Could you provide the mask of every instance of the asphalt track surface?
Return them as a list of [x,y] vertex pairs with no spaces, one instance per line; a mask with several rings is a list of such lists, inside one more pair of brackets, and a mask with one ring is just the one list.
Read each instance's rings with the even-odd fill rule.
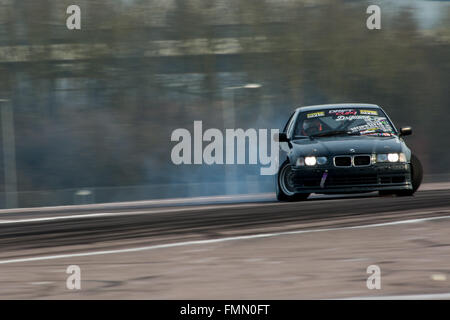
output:
[[[2,253],[25,249],[41,249],[72,245],[93,244],[108,241],[145,239],[150,243],[166,243],[168,238],[172,241],[183,241],[187,239],[210,239],[219,238],[225,234],[242,235],[257,233],[263,230],[282,229],[286,231],[320,227],[324,228],[354,226],[362,223],[370,224],[414,218],[430,217],[429,209],[450,208],[450,190],[420,191],[413,197],[380,197],[373,195],[365,197],[333,197],[324,200],[320,198],[302,202],[288,203],[270,202],[252,202],[237,204],[227,204],[139,209],[71,211],[62,213],[0,213],[0,248]],[[438,210],[432,216],[446,215]],[[422,214],[416,210],[428,211]]]
[[[86,206],[4,210],[0,211],[0,269],[7,273],[12,268],[26,264],[35,259],[44,261],[62,259],[75,255],[86,256],[90,254],[98,261],[105,258],[105,253],[113,255],[135,248],[161,249],[200,243],[218,243],[225,239],[235,240],[256,239],[261,235],[266,236],[324,230],[335,230],[375,225],[389,226],[402,221],[418,221],[422,219],[447,219],[450,215],[450,189],[446,188],[425,188],[416,193],[415,197],[380,197],[376,194],[349,196],[338,196],[314,197],[306,201],[291,203],[274,202],[273,195],[267,195],[236,197],[201,198],[187,202],[183,200],[156,201]],[[31,297],[18,291],[16,295],[0,294],[0,298],[16,298]],[[160,295],[164,298],[186,298],[182,295]],[[432,291],[439,298],[448,298],[445,293]],[[432,232],[448,233],[441,223],[441,229]],[[151,295],[141,295],[136,298],[159,298]],[[9,286],[14,286],[14,280],[10,281]],[[37,292],[32,298],[40,298]],[[99,295],[93,298],[102,298],[106,296]],[[273,298],[288,298],[280,295]],[[351,240],[358,243],[358,237]],[[192,297],[202,298],[201,294]],[[110,296],[117,299],[122,296]],[[412,293],[423,293],[417,290]],[[253,298],[248,295],[243,298]]]

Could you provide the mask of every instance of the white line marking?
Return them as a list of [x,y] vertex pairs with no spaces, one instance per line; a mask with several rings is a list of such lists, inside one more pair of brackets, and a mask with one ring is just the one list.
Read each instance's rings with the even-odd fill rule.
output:
[[436,217],[413,219],[391,222],[356,226],[332,228],[307,230],[290,231],[284,232],[260,234],[241,236],[222,238],[218,239],[190,241],[166,244],[132,248],[112,250],[99,251],[80,253],[45,256],[25,258],[6,260],[0,260],[0,264],[8,264],[22,262],[26,262],[58,259],[78,257],[123,253],[146,251],[158,249],[195,245],[209,244],[233,241],[266,238],[281,236],[323,232],[332,231],[347,230],[360,229],[408,224],[437,220],[450,219],[450,216],[439,216],[441,217]]
[[[8,220],[0,220],[0,224],[6,224],[29,223],[47,221],[67,220],[76,219],[86,219],[102,217],[122,216],[139,215],[145,214],[168,213],[175,212],[198,211],[203,211],[217,209],[249,208],[254,208],[264,206],[264,207],[271,206],[279,206],[280,203],[251,203],[247,204],[237,204],[219,205],[197,206],[190,206],[181,208],[161,209],[151,209],[144,211],[116,212],[91,213],[81,214],[73,214],[58,216],[43,217],[39,218],[35,218]],[[289,203],[283,203],[280,205],[286,205]]]
[[232,203],[236,203],[236,201],[259,201],[264,200],[268,201],[271,200],[276,201],[275,193],[260,193],[258,194],[230,195],[197,197],[187,198],[181,198],[161,199],[137,201],[123,202],[116,202],[80,205],[68,205],[64,206],[42,207],[19,208],[9,209],[0,209],[0,214],[16,213],[47,212],[57,211],[78,210],[107,209],[135,207],[149,206],[162,205],[160,206],[179,205],[210,204],[233,201]]
[[336,300],[428,300],[435,299],[439,300],[446,299],[450,299],[450,293],[441,293],[437,294],[428,294],[406,295],[401,295],[383,296],[361,297],[354,297],[350,298],[338,299]]
[[[119,208],[124,207],[136,207],[160,205],[168,206],[169,205],[204,204],[211,204],[215,202],[226,201],[233,201],[234,204],[237,201],[259,201],[264,200],[269,201],[271,200],[276,201],[275,193],[259,193],[257,194],[250,194],[210,196],[206,196],[187,198],[178,198],[160,199],[136,201],[102,203],[82,205],[74,205],[38,207],[7,209],[0,209],[0,214],[17,213],[23,213],[40,212],[44,211],[48,212],[57,211],[65,211],[77,209],[80,210],[105,209]],[[450,182],[446,182],[442,183],[423,183],[418,191],[429,191],[446,190],[450,189]],[[327,196],[319,195],[321,196],[313,195],[314,198],[321,198],[326,199]],[[371,196],[368,192],[367,196]],[[334,198],[331,200],[339,200]],[[347,195],[340,195],[345,197]]]
[[[290,205],[286,202],[277,202],[269,203],[262,202],[258,203],[239,203],[219,204],[215,204],[196,206],[191,206],[171,208],[149,208],[144,211],[114,212],[87,213],[79,214],[74,214],[68,213],[64,215],[42,217],[38,218],[9,219],[0,219],[0,225],[5,224],[10,224],[29,223],[51,221],[82,219],[87,219],[103,217],[113,217],[148,214],[167,213],[179,212],[200,211],[204,211],[218,209],[253,208],[275,206]],[[348,201],[348,199],[342,198],[332,199],[326,201]],[[8,218],[8,216],[4,217]]]
[[[0,217],[7,219],[0,219],[0,225],[5,224],[10,224],[29,223],[51,221],[82,219],[86,219],[104,217],[113,217],[163,213],[183,212],[196,211],[204,211],[218,209],[254,208],[273,206],[279,206],[288,205],[291,203],[285,202],[273,202],[269,203],[265,202],[261,202],[257,203],[240,203],[218,204],[213,204],[196,206],[190,205],[184,207],[168,208],[149,208],[144,211],[111,212],[87,213],[75,214],[71,213],[55,216],[53,215],[36,218],[8,219],[8,215],[2,216],[0,211]],[[325,200],[328,202],[339,202],[348,201],[348,198],[333,198]],[[23,213],[29,213],[24,211]]]
[[43,285],[52,284],[53,282],[44,281],[42,282],[32,282],[29,284],[36,285]]

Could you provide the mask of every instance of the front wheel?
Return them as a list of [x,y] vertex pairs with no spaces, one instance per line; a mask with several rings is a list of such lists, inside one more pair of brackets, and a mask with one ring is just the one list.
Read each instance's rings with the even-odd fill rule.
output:
[[421,163],[419,159],[413,154],[411,156],[411,174],[412,190],[404,190],[396,193],[398,197],[399,196],[412,196],[419,188],[422,182],[423,176],[423,168]]
[[419,159],[413,153],[411,156],[411,176],[412,190],[389,191],[380,191],[379,193],[381,196],[394,194],[400,197],[407,196],[412,196],[419,188],[422,182],[423,176],[423,168],[421,163]]
[[310,194],[301,194],[295,193],[295,190],[293,180],[294,174],[292,170],[292,167],[287,159],[282,165],[278,173],[277,180],[277,188],[276,193],[278,201],[297,201],[306,200]]

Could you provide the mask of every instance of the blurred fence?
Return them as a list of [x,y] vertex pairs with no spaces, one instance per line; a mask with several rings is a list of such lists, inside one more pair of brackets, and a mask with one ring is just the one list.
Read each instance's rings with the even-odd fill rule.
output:
[[[181,183],[134,186],[113,187],[85,188],[39,191],[17,192],[19,207],[59,206],[72,205],[116,202],[137,201],[159,199],[184,198],[210,196],[253,194],[269,192],[274,192],[275,182],[273,177],[266,177],[256,181],[253,176],[250,176],[242,181],[231,182],[195,183]],[[0,193],[0,208],[5,208],[5,193]]]
[[[133,186],[115,187],[85,188],[41,191],[18,192],[19,207],[62,206],[103,203],[154,200],[159,199],[185,198],[230,195],[235,195],[267,193],[275,193],[275,178],[266,176],[257,179],[253,176],[248,176],[242,181],[238,181],[207,183],[182,183]],[[450,174],[445,174],[441,175],[428,175],[424,176],[424,183],[433,183],[446,182],[450,181]],[[5,193],[0,193],[0,208],[5,208]]]

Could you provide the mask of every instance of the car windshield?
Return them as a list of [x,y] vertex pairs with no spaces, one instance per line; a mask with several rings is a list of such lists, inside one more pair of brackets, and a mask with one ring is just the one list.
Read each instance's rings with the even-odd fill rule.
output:
[[382,110],[378,109],[342,108],[337,109],[326,109],[317,111],[305,112],[301,113],[298,118],[294,130],[294,137],[303,137],[305,136],[314,137],[340,135],[361,135],[384,136],[390,136],[395,135],[395,131],[391,123]]

